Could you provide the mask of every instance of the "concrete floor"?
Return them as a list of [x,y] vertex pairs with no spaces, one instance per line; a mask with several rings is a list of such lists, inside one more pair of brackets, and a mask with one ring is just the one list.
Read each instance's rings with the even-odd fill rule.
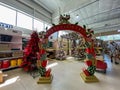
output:
[[100,81],[95,83],[85,83],[80,76],[81,71],[82,73],[82,68],[87,66],[83,63],[84,62],[74,60],[73,58],[69,58],[68,60],[64,61],[58,61],[54,60],[50,61],[49,65],[54,65],[51,67],[52,69],[53,80],[51,84],[37,84],[38,77],[37,76],[34,80],[30,74],[25,72],[20,69],[8,70],[10,71],[3,72],[9,75],[7,76],[9,77],[5,77],[5,82],[1,84],[0,85],[0,90],[119,90],[120,86],[120,63],[119,65],[111,64],[110,60],[105,58],[106,61],[108,65],[107,73],[105,74],[100,72],[96,72],[95,75]]

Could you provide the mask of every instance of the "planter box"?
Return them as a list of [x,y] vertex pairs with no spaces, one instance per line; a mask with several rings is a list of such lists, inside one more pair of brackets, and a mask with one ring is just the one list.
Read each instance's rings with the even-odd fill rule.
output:
[[50,77],[40,77],[37,83],[40,84],[50,84],[52,82],[53,76],[51,74]]

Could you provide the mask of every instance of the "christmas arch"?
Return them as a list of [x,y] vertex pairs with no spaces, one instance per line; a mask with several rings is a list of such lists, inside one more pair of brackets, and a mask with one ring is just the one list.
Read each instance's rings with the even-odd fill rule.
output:
[[56,25],[52,27],[48,30],[47,31],[45,37],[47,40],[49,36],[54,33],[60,31],[65,30],[69,30],[77,32],[83,36],[85,47],[86,45],[86,54],[87,58],[85,62],[86,62],[87,66],[88,66],[86,70],[84,67],[82,74],[81,72],[80,75],[85,82],[97,82],[98,80],[94,75],[96,68],[95,51],[94,53],[94,43],[91,37],[90,38],[88,34],[90,34],[90,33],[85,31],[87,30],[83,28],[82,27],[74,24],[58,24],[60,25]]
[[65,30],[69,30],[77,32],[83,36],[85,38],[87,38],[86,31],[85,29],[80,26],[73,24],[59,24],[61,25],[56,25],[51,28],[48,30],[47,30],[46,34],[46,38],[47,38],[52,34],[58,31]]

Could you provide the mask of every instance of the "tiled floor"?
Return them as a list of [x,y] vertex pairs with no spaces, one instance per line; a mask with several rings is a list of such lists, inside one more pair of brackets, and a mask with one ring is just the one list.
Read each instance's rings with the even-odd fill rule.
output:
[[107,74],[106,72],[106,74],[98,72],[95,73],[96,76],[100,81],[96,83],[85,83],[80,76],[80,72],[82,72],[82,68],[85,67],[86,67],[84,63],[80,61],[77,61],[72,58],[65,61],[55,61],[57,60],[50,61],[50,65],[51,64],[55,66],[51,67],[52,68],[53,80],[51,84],[37,84],[38,77],[37,76],[34,80],[30,74],[25,72],[20,69],[16,69],[5,72],[3,72],[8,74],[8,77],[5,77],[6,80],[5,81],[3,84],[0,84],[0,90],[119,90],[120,86],[120,65],[111,64],[110,60],[108,58],[107,60],[105,59],[108,64]]

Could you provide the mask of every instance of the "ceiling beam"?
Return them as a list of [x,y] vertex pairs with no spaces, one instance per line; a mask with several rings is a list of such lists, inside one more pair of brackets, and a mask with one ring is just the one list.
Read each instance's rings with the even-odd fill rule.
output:
[[83,20],[87,20],[88,19],[96,16],[101,15],[108,13],[109,13],[116,10],[120,10],[120,7],[118,7],[107,11],[101,12],[94,15],[90,16],[86,18],[81,19],[79,22]]
[[33,1],[41,6],[51,13],[52,13],[54,12],[45,5],[41,2],[39,1],[41,0],[33,0]]
[[48,18],[52,18],[52,14],[51,13],[47,11],[39,5],[35,4],[32,0],[16,0],[27,5],[39,12]]

